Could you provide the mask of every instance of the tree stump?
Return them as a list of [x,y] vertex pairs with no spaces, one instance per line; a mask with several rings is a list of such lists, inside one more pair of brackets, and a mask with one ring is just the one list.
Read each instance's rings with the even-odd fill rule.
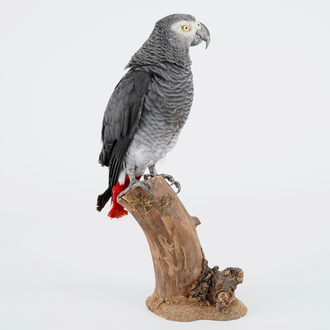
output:
[[191,321],[204,319],[209,320],[230,320],[240,318],[248,312],[246,306],[235,297],[235,287],[243,281],[243,271],[238,268],[230,268],[220,271],[218,266],[210,268],[204,256],[195,227],[200,224],[198,218],[190,216],[178,197],[167,183],[160,175],[148,180],[153,199],[142,188],[138,187],[131,190],[118,201],[126,208],[138,222],[145,234],[151,251],[155,274],[155,289],[153,294],[148,298],[146,303],[149,309],[156,314],[166,319],[176,321]]

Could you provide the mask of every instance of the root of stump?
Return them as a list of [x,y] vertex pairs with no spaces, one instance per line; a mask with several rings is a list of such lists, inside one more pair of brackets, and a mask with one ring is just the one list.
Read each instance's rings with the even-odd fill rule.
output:
[[211,269],[208,265],[207,261],[204,257],[203,265],[203,269],[202,276],[198,279],[197,283],[193,286],[191,297],[205,302],[212,305],[215,305],[224,312],[228,307],[235,299],[235,292],[237,285],[243,283],[244,273],[240,268],[236,268],[230,267],[220,271],[218,266],[216,266]]

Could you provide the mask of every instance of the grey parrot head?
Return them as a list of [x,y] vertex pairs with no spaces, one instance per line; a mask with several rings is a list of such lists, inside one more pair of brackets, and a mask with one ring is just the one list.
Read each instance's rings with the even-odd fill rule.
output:
[[151,34],[147,40],[137,52],[132,57],[127,67],[133,67],[143,65],[156,65],[163,62],[170,62],[182,66],[187,66],[191,65],[191,62],[189,54],[189,49],[191,46],[195,46],[205,41],[207,49],[210,42],[210,34],[206,26],[197,20],[193,16],[185,14],[173,14],[163,18],[157,22]]
[[174,14],[165,17],[157,22],[155,26],[155,30],[160,30],[166,35],[169,31],[168,39],[171,43],[186,44],[188,47],[197,45],[204,41],[206,42],[206,49],[210,42],[210,35],[209,31],[206,26],[202,23],[196,20],[193,16],[185,14]]

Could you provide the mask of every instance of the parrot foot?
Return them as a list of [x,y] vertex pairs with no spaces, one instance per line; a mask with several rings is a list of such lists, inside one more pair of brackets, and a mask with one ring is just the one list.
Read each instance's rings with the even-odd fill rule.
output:
[[149,184],[147,182],[143,181],[139,181],[134,178],[134,180],[131,180],[131,181],[128,187],[119,194],[118,193],[117,200],[117,201],[125,194],[131,190],[133,188],[137,187],[141,187],[145,192],[149,194],[151,198],[153,198],[153,194],[151,193]]
[[147,180],[153,177],[157,176],[161,176],[170,183],[170,186],[174,185],[177,189],[176,195],[177,194],[181,191],[181,185],[178,181],[174,180],[173,176],[172,176],[168,174],[163,174],[151,173],[149,174],[144,174],[144,180]]

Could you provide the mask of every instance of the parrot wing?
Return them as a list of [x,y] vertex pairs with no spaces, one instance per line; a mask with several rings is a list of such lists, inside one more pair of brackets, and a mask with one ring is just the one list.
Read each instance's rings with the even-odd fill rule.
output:
[[116,87],[109,101],[104,114],[102,129],[102,138],[103,146],[99,157],[99,161],[101,165],[109,167],[109,188],[111,189],[116,184],[123,162],[127,150],[131,142],[135,130],[139,123],[143,108],[145,97],[148,91],[149,85],[152,80],[151,74],[145,71],[136,69],[132,69],[123,77]]

